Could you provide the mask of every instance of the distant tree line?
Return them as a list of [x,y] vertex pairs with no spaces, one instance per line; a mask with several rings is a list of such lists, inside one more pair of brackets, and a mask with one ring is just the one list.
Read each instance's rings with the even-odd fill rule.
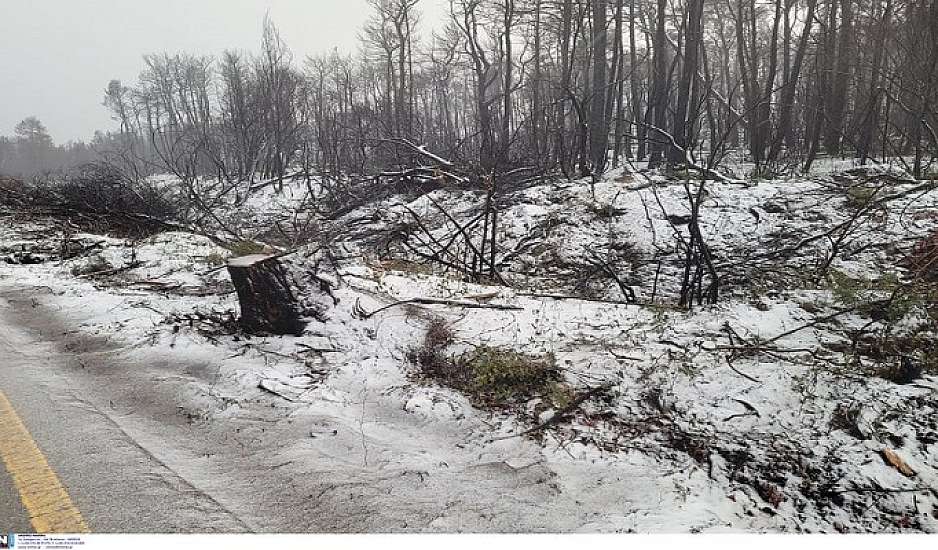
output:
[[605,169],[629,161],[648,161],[650,166],[719,167],[728,156],[750,162],[759,176],[807,169],[822,154],[867,160],[903,156],[916,177],[925,175],[938,150],[938,1],[917,0],[450,0],[448,18],[435,32],[422,31],[419,0],[370,0],[374,13],[361,33],[362,49],[356,56],[332,53],[296,60],[268,18],[259,54],[228,51],[218,58],[181,53],[147,55],[139,81],[131,87],[112,80],[104,101],[120,125],[106,155],[138,172],[171,172],[189,182],[206,175],[231,184],[284,176],[293,171],[336,175],[371,173],[417,162],[414,145],[423,145],[439,156],[488,176],[525,171],[597,178]]
[[0,136],[0,175],[19,176],[27,176],[61,170],[94,161],[98,159],[94,144],[103,146],[109,138],[104,134],[97,134],[92,146],[80,141],[71,141],[63,145],[56,145],[43,124],[38,118],[30,116],[15,125],[13,136]]

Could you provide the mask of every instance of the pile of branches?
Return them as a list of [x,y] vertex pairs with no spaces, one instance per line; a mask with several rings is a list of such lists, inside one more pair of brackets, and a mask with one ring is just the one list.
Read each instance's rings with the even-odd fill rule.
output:
[[481,178],[468,175],[469,171],[460,169],[451,161],[431,152],[425,147],[402,138],[376,140],[379,145],[388,147],[393,157],[400,160],[393,166],[376,173],[357,176],[341,175],[336,176],[322,175],[323,186],[326,190],[326,195],[320,198],[321,207],[327,219],[334,220],[367,204],[394,196],[419,196],[441,188],[480,188]]
[[384,172],[375,175],[355,176],[342,175],[338,177],[322,176],[325,194],[317,199],[319,211],[329,220],[336,220],[364,206],[396,196],[416,197],[443,187],[448,179],[432,175],[432,168],[420,167],[394,172]]
[[21,208],[25,206],[29,200],[24,193],[25,183],[12,177],[0,176],[0,206],[11,208]]
[[65,218],[82,230],[131,237],[145,237],[162,231],[180,228],[172,221],[177,217],[178,207],[171,193],[145,181],[134,181],[124,176],[121,171],[107,163],[88,163],[61,174],[47,174],[27,182],[7,179],[0,182],[0,202],[11,208],[28,211],[38,215],[48,215]]
[[929,282],[938,283],[938,230],[936,230],[929,235],[921,240],[917,243],[907,261],[908,266],[913,275],[917,278]]
[[200,311],[196,310],[188,313],[176,313],[164,316],[163,323],[173,326],[171,331],[175,334],[185,327],[196,332],[209,340],[214,340],[222,336],[237,335],[245,337],[249,337],[242,329],[235,311],[231,310],[221,311]]
[[388,149],[388,157],[396,160],[376,173],[353,176],[344,174],[337,176],[321,175],[327,194],[319,200],[328,206],[323,210],[328,219],[336,219],[366,204],[397,195],[420,196],[441,188],[471,190],[488,192],[497,187],[495,195],[500,197],[505,191],[516,190],[530,184],[541,182],[545,176],[544,172],[533,166],[522,166],[503,171],[493,167],[483,167],[475,164],[457,163],[429,151],[427,147],[403,138],[384,138],[370,141]]
[[497,232],[497,211],[490,191],[486,197],[481,212],[468,221],[460,222],[443,206],[428,196],[429,202],[445,220],[442,225],[446,233],[434,230],[434,225],[408,207],[403,207],[408,217],[407,221],[399,226],[389,238],[388,244],[398,244],[420,263],[440,268],[447,272],[454,272],[474,282],[493,281],[499,284],[508,285],[499,271]]

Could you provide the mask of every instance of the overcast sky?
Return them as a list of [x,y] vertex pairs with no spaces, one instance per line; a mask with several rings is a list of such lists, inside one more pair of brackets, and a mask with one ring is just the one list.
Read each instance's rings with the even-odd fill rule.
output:
[[[370,13],[366,0],[3,0],[0,10],[0,135],[11,135],[17,121],[31,115],[39,116],[57,143],[79,139],[88,140],[96,129],[110,129],[114,125],[101,104],[104,90],[111,78],[134,83],[142,68],[141,56],[147,53],[184,51],[217,54],[227,48],[256,51],[260,43],[262,20],[268,10],[297,59],[337,47],[346,52],[357,51],[360,29]],[[442,17],[445,0],[421,0],[420,9],[424,14],[422,28],[426,30]]]

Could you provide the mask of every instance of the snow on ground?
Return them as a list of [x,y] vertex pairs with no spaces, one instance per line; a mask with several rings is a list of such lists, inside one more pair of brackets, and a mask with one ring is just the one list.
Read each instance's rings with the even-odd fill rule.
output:
[[[874,185],[850,174],[738,186],[710,183],[702,207],[701,228],[725,279],[718,304],[685,311],[673,308],[680,281],[676,233],[687,239],[685,185],[618,170],[591,189],[586,182],[548,183],[507,194],[501,202],[499,268],[512,287],[467,282],[455,274],[408,262],[394,243],[376,250],[375,240],[407,222],[412,210],[440,237],[453,231],[430,199],[463,223],[476,215],[483,195],[455,189],[379,200],[323,225],[339,264],[317,275],[333,283],[335,303],[302,291],[303,298],[327,305],[323,321],[312,321],[302,337],[247,337],[229,331],[238,303],[221,264],[231,253],[205,238],[182,233],[164,233],[136,242],[87,234],[73,236],[85,251],[68,260],[55,259],[59,228],[55,222],[12,217],[0,232],[0,256],[42,242],[49,261],[32,265],[0,264],[0,282],[51,288],[63,316],[80,321],[75,329],[107,336],[148,354],[200,356],[218,365],[221,382],[203,382],[204,408],[191,414],[218,422],[238,414],[240,396],[278,394],[294,411],[283,421],[308,423],[311,438],[286,443],[280,453],[302,471],[311,444],[333,457],[329,470],[352,481],[391,472],[417,472],[422,481],[450,471],[446,489],[425,481],[421,494],[497,499],[475,509],[438,502],[439,514],[420,528],[438,531],[483,530],[643,531],[938,531],[938,380],[931,374],[904,386],[870,374],[867,364],[850,364],[842,351],[846,331],[869,322],[858,315],[843,315],[780,338],[768,349],[744,349],[741,341],[767,340],[819,319],[841,307],[829,283],[812,275],[834,245],[841,248],[831,267],[854,278],[877,278],[894,271],[899,252],[935,229],[938,194],[896,177],[875,192],[897,197],[850,224],[848,235],[813,240],[795,253],[766,259],[766,252],[784,250],[851,219],[850,188]],[[456,335],[455,353],[483,345],[553,356],[574,389],[611,385],[611,399],[588,401],[568,420],[527,435],[523,432],[551,414],[530,402],[525,411],[476,409],[467,396],[418,378],[406,354],[420,342],[430,316],[441,316]],[[289,211],[293,228],[301,224],[308,186],[295,181],[281,195],[268,187],[230,217],[260,226]],[[640,304],[608,303],[624,299],[616,285],[601,279],[583,281],[587,260],[593,252],[616,258]],[[516,310],[468,309],[431,305],[398,306],[361,318],[400,299],[429,298],[463,301],[485,295],[488,303],[517,306]],[[299,288],[310,289],[309,270],[324,257],[311,246],[284,258]],[[545,510],[537,520],[512,516],[531,509]],[[316,426],[347,426],[334,438]],[[904,474],[887,457],[896,456],[913,472]],[[596,301],[555,297],[576,294]]]

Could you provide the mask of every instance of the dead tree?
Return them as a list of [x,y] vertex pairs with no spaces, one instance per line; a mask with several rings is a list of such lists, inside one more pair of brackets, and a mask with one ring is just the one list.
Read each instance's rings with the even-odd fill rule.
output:
[[[691,193],[689,186],[685,182],[685,189],[691,209],[691,216],[688,226],[690,239],[686,247],[684,263],[684,269],[680,293],[679,306],[683,307],[692,308],[695,300],[699,304],[715,304],[718,298],[720,279],[713,262],[711,252],[700,230],[699,223],[699,212],[701,203],[705,195],[705,189],[706,179],[702,179],[695,193]],[[704,286],[705,272],[710,278],[705,290]]]
[[300,336],[306,324],[300,319],[298,305],[288,283],[284,269],[278,260],[278,256],[259,254],[230,259],[226,265],[238,295],[241,312],[240,323],[244,330],[251,333],[295,334]]

